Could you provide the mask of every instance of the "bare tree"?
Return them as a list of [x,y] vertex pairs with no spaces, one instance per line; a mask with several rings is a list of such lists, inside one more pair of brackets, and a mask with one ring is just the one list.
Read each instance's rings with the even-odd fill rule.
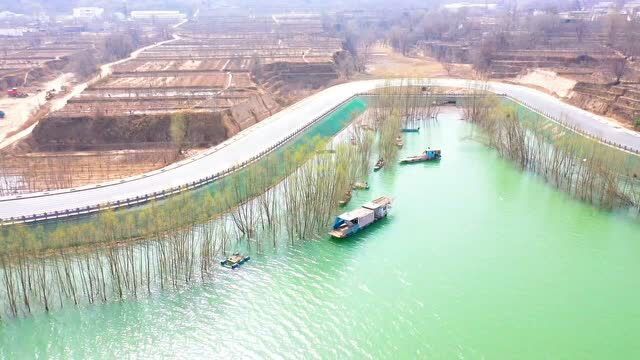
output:
[[98,62],[95,57],[95,52],[88,50],[79,52],[71,56],[69,62],[67,66],[67,71],[72,72],[81,78],[85,78],[90,75],[96,72],[97,68]]
[[609,69],[612,74],[615,78],[615,84],[619,84],[621,79],[625,73],[627,68],[627,62],[626,58],[617,58],[609,61]]
[[574,30],[576,34],[577,42],[582,43],[584,39],[585,34],[587,30],[587,24],[584,20],[580,20],[575,23],[575,25]]
[[346,79],[350,79],[352,75],[355,70],[355,66],[353,57],[349,51],[342,51],[334,56],[334,61],[341,75]]
[[181,113],[176,113],[171,116],[170,123],[170,133],[171,139],[173,143],[176,147],[177,155],[180,155],[183,151],[187,133],[187,126],[185,116],[185,114]]
[[607,38],[607,46],[615,46],[618,36],[621,30],[626,22],[626,18],[618,13],[607,15],[604,22],[604,32]]
[[489,69],[491,65],[492,60],[494,56],[497,51],[497,42],[495,36],[489,36],[482,40],[478,47],[473,51],[472,56],[472,60],[475,68],[478,72],[482,73],[486,73]]
[[445,59],[442,61],[442,65],[448,76],[450,76],[454,66],[453,67],[453,63],[450,60],[446,59]]
[[263,76],[263,66],[262,61],[258,53],[254,52],[252,56],[251,67],[251,73],[256,81],[256,82],[260,83]]

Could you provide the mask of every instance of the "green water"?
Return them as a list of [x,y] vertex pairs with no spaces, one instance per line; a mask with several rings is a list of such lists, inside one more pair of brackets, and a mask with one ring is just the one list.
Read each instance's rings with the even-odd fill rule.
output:
[[10,359],[41,357],[72,358],[218,358],[225,354],[243,358],[348,358],[583,359],[628,359],[640,357],[640,305],[640,225],[622,215],[602,212],[568,198],[531,175],[522,174],[485,147],[466,138],[470,125],[459,120],[458,113],[442,112],[438,124],[417,134],[406,134],[402,155],[416,154],[427,145],[444,149],[441,163],[386,168],[369,179],[372,189],[354,194],[351,206],[383,194],[396,198],[391,216],[354,238],[341,241],[321,239],[263,255],[253,254],[253,259],[238,271],[220,270],[208,285],[195,285],[178,292],[165,291],[146,299],[74,308],[7,321],[0,325],[0,357]]

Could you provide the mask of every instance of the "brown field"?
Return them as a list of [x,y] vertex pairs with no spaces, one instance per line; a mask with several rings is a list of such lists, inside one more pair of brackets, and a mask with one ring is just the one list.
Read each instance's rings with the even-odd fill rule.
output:
[[[341,40],[323,35],[320,16],[279,15],[272,17],[222,16],[214,13],[202,15],[178,28],[179,38],[141,52],[138,57],[114,66],[112,74],[87,88],[84,92],[70,100],[67,106],[54,115],[83,116],[97,111],[115,114],[136,114],[170,112],[179,110],[218,111],[232,107],[260,92],[277,93],[281,86],[292,79],[298,81],[299,85],[312,87],[323,81],[328,82],[336,78],[335,70],[331,70],[334,54],[341,49]],[[251,74],[256,62],[265,67],[263,87],[256,84]],[[305,75],[315,76],[306,85],[303,79]],[[277,68],[270,69],[271,64]]]
[[[214,13],[204,13],[176,29],[176,39],[145,49],[134,58],[115,65],[107,76],[92,82],[85,90],[69,99],[64,107],[48,115],[15,150],[22,154],[6,163],[11,172],[26,180],[15,192],[74,186],[117,178],[151,170],[175,160],[165,158],[166,146],[170,145],[167,122],[173,113],[184,112],[189,118],[189,126],[194,126],[189,139],[204,147],[215,144],[271,115],[292,97],[324,87],[339,77],[333,62],[334,56],[342,47],[342,40],[324,35],[320,15],[228,16]],[[37,49],[15,41],[4,58],[0,56],[0,72],[26,72],[33,66],[47,66],[51,58],[73,53],[76,48],[59,40],[54,47],[50,44]],[[117,162],[97,155],[114,149],[129,149],[124,153],[117,153]],[[91,149],[93,153],[80,155],[67,151]],[[61,173],[46,172],[51,168],[66,169]],[[96,145],[104,151],[94,150]],[[21,168],[18,163],[28,164]]]
[[472,76],[472,70],[469,65],[461,64],[454,64],[448,73],[441,63],[434,59],[429,57],[408,57],[394,51],[389,47],[383,45],[379,45],[373,50],[370,61],[367,65],[367,73],[375,77],[467,77]]

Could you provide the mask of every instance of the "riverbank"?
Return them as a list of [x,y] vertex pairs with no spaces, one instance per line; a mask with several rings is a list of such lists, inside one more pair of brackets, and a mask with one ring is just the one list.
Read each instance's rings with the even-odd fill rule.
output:
[[[124,200],[136,196],[146,197],[153,192],[160,192],[175,186],[182,186],[210,176],[214,169],[223,170],[247,160],[275,143],[286,134],[294,132],[302,125],[307,124],[355,94],[366,92],[372,89],[408,81],[390,80],[359,81],[338,85],[313,95],[268,118],[198,157],[174,164],[156,172],[133,178],[125,179],[117,184],[101,184],[84,189],[80,192],[66,190],[32,194],[18,198],[0,198],[7,206],[0,208],[0,218],[30,216],[34,214],[62,212],[71,208],[91,206]],[[549,116],[563,122],[566,126],[630,149],[640,151],[640,136],[614,127],[609,123],[600,121],[600,117],[566,104],[547,94],[521,86],[492,82],[477,82],[455,79],[417,79],[415,83],[423,83],[431,86],[467,88],[472,87],[486,87],[489,91],[501,94],[505,93],[535,109],[539,109]],[[304,119],[306,123],[301,124],[299,119]]]
[[[173,357],[178,353],[185,358],[222,357],[240,344],[247,357],[268,358],[284,353],[295,358],[359,357],[500,358],[633,358],[640,355],[633,336],[640,331],[638,323],[631,321],[640,297],[640,283],[628,274],[640,271],[639,225],[619,213],[604,212],[574,200],[530,174],[522,172],[488,148],[470,138],[472,125],[459,120],[462,115],[453,108],[442,109],[437,122],[415,134],[407,134],[400,157],[419,153],[426,145],[444,149],[441,162],[387,167],[370,177],[371,190],[355,192],[350,208],[381,195],[394,196],[394,207],[388,219],[347,241],[313,240],[251,254],[252,260],[236,272],[217,270],[206,282],[177,290],[165,290],[140,299],[131,298],[114,303],[74,307],[21,319],[5,321],[0,326],[0,357],[21,358],[39,356],[96,357]],[[229,319],[243,323],[243,327],[228,327]]]

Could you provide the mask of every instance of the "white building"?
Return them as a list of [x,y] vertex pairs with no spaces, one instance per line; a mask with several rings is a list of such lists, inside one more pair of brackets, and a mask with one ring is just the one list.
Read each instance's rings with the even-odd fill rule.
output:
[[131,11],[130,15],[131,19],[138,20],[146,20],[169,21],[181,21],[186,19],[186,15],[177,11]]
[[493,10],[497,9],[498,4],[492,3],[471,3],[463,2],[461,3],[452,3],[443,5],[442,8],[450,11],[455,12],[465,9],[471,10],[472,9],[476,9]]
[[9,11],[0,11],[0,19],[12,19],[21,17],[25,17],[25,15],[23,14],[14,13]]
[[0,28],[0,36],[10,36],[15,37],[22,36],[26,33],[29,32],[33,32],[36,30],[24,27],[18,27],[16,28]]
[[614,2],[606,1],[602,1],[604,2],[599,2],[594,5],[593,4],[593,9],[596,10],[607,10],[615,8],[616,6]]
[[623,8],[623,13],[627,14],[630,18],[637,17],[640,15],[640,1],[632,1],[634,2],[629,2],[624,5]]
[[103,8],[93,7],[80,7],[78,8],[74,8],[73,11],[73,18],[80,19],[93,19],[100,18],[103,16],[104,10]]

